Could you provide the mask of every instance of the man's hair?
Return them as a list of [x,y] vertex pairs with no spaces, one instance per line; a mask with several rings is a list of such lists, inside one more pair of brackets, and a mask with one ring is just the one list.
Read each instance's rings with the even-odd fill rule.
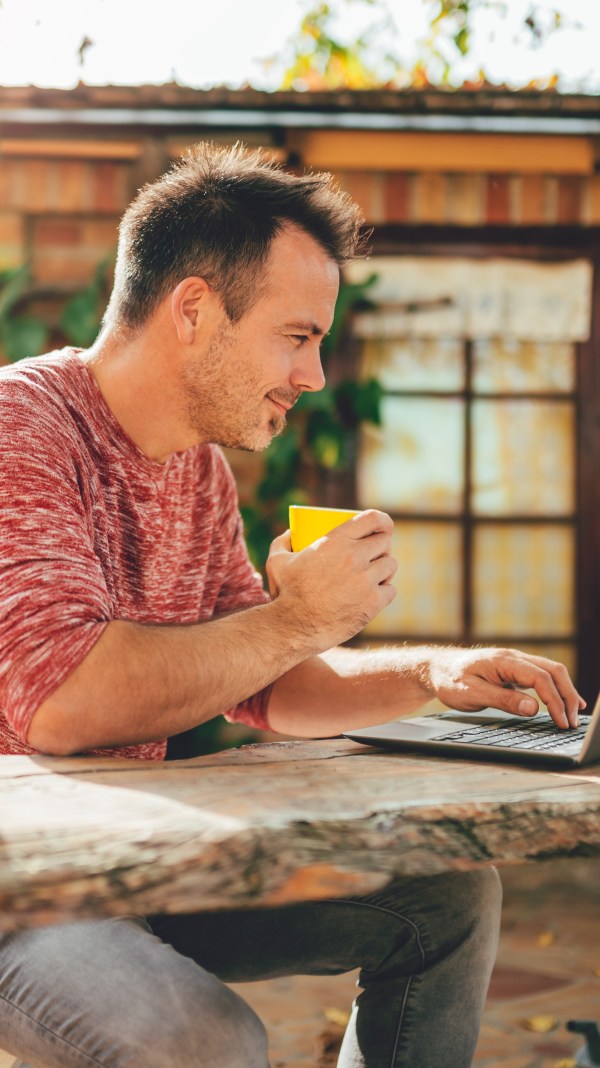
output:
[[297,177],[270,161],[260,150],[246,151],[243,146],[225,147],[201,142],[159,179],[142,187],[126,211],[120,225],[115,284],[104,322],[136,329],[144,323],[158,305],[186,276],[202,276],[220,296],[229,320],[238,321],[253,304],[264,287],[264,268],[273,238],[289,223],[309,233],[340,267],[362,252],[362,212],[347,193],[340,191],[329,174],[310,173]]

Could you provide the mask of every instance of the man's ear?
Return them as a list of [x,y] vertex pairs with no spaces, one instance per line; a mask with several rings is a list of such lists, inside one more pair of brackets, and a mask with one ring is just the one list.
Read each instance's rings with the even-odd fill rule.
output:
[[206,313],[208,305],[215,294],[207,282],[202,277],[190,276],[180,282],[172,293],[171,302],[171,313],[176,332],[181,344],[192,344],[196,339],[198,327],[201,320]]

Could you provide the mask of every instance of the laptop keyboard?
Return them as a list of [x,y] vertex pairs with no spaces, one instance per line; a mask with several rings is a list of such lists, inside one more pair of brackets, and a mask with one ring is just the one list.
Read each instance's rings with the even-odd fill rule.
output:
[[479,725],[465,727],[442,736],[437,737],[436,741],[458,741],[470,744],[525,749],[545,750],[569,753],[579,751],[586,735],[587,723],[574,729],[562,730],[555,726],[550,716],[542,716],[532,724],[510,723],[494,727]]

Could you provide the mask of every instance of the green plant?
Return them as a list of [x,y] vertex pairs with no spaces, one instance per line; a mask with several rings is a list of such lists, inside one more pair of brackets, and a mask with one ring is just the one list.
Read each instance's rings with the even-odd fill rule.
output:
[[64,307],[60,320],[60,325],[68,341],[79,347],[86,348],[90,346],[97,336],[99,330],[105,303],[107,274],[113,259],[112,255],[107,257],[99,264],[89,285],[71,298]]
[[[411,48],[411,33],[406,31],[403,21],[403,5],[389,0],[307,0],[298,28],[279,55],[265,60],[265,68],[282,69],[279,88],[316,91],[344,89],[357,90],[423,88],[434,85],[452,88],[461,84],[473,87],[488,83],[490,58],[478,60],[483,44],[512,25],[514,42],[526,42],[533,51],[557,32],[567,28],[580,33],[583,29],[581,22],[571,14],[568,3],[534,0],[522,5],[522,12],[512,10],[505,0],[419,0],[424,18],[424,28]],[[543,88],[555,88],[563,76],[544,74],[522,79],[520,83]]]
[[[38,355],[47,349],[53,330],[50,324],[24,310],[27,303],[31,298],[31,277],[28,265],[0,272],[0,343],[7,359],[11,362]],[[66,343],[81,347],[88,347],[95,339],[99,330],[105,303],[107,277],[112,261],[112,255],[102,261],[96,269],[90,284],[69,298],[63,308],[59,320],[60,343]]]
[[13,362],[26,357],[38,355],[46,346],[49,335],[49,329],[40,319],[24,313],[19,310],[22,301],[28,290],[30,279],[29,268],[25,266],[0,272],[0,342],[8,360]]
[[[290,413],[287,427],[283,434],[274,440],[266,453],[262,477],[257,485],[254,503],[242,505],[246,539],[253,563],[263,570],[271,540],[287,526],[289,503],[315,503],[324,479],[329,472],[341,472],[353,466],[357,432],[363,423],[381,424],[380,407],[382,388],[376,379],[345,377],[316,393],[304,393]],[[339,355],[348,336],[349,319],[354,311],[372,307],[367,294],[378,276],[372,274],[363,284],[342,283],[331,330],[322,345],[322,357],[326,375],[335,355]]]

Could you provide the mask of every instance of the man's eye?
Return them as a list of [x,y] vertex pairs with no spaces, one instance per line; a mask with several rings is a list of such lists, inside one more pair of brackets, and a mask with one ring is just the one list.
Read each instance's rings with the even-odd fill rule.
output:
[[295,340],[300,345],[306,343],[309,339],[307,335],[303,335],[299,334],[297,335],[292,335],[293,340]]

